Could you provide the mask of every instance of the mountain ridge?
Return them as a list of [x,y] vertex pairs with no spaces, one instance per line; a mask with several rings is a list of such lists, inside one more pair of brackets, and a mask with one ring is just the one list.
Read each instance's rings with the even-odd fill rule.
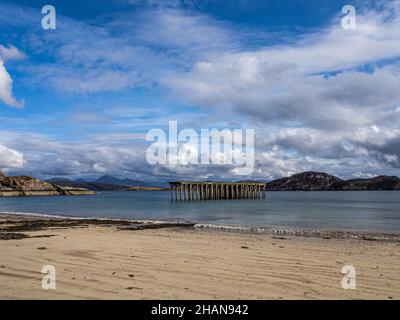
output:
[[126,191],[147,190],[151,190],[166,189],[162,186],[157,186],[154,184],[148,182],[144,182],[140,180],[135,180],[127,178],[123,179],[118,178],[111,176],[106,175],[98,178],[92,181],[88,181],[82,178],[74,180],[63,178],[56,178],[45,180],[48,182],[56,184],[62,186],[67,187],[84,188],[95,191]]
[[400,190],[400,179],[395,176],[385,176],[383,175],[367,179],[356,179],[344,180],[329,174],[321,172],[308,171],[306,172],[298,173],[291,176],[274,180],[266,183],[266,190],[269,191],[367,191]]
[[113,176],[107,175],[105,175],[100,177],[93,181],[95,183],[107,184],[114,185],[118,185],[130,187],[135,186],[148,186],[148,184],[147,183],[140,180],[135,180],[128,178],[121,179]]

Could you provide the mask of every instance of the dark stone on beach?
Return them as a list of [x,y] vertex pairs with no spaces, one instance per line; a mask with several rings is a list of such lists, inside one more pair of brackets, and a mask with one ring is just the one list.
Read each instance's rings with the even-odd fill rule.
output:
[[49,235],[39,235],[31,236],[28,238],[48,238],[56,236],[56,234],[51,234]]
[[118,227],[119,230],[129,231],[130,230],[135,230],[133,231],[140,230],[152,229],[171,228],[190,228],[194,227],[195,223],[143,223],[141,224],[132,225],[128,226]]
[[29,235],[27,235],[23,233],[5,232],[0,232],[0,240],[18,240],[22,239],[29,238]]
[[139,290],[143,290],[143,288],[137,287],[128,287],[125,289],[129,290],[133,290],[134,289]]
[[0,228],[0,232],[9,232],[38,231],[50,229],[61,228],[86,227],[90,225],[112,226],[115,225],[121,226],[134,224],[135,222],[124,221],[114,220],[90,219],[59,219],[50,218],[46,219],[23,219],[7,220],[6,223],[2,223]]
[[37,250],[47,250],[47,247],[38,247]]

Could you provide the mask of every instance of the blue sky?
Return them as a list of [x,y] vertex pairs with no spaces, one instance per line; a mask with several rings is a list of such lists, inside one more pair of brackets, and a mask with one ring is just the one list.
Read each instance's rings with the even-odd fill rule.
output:
[[[10,174],[28,174],[40,177],[94,177],[105,174],[149,180],[166,180],[178,177],[193,179],[237,179],[234,168],[227,166],[150,166],[145,158],[147,144],[144,137],[151,128],[166,128],[169,120],[177,120],[180,128],[254,128],[256,137],[256,167],[250,178],[271,179],[307,170],[325,171],[345,178],[366,177],[381,174],[399,175],[400,159],[400,78],[400,1],[325,1],[185,0],[167,0],[53,1],[57,14],[57,30],[42,30],[41,25],[43,1],[0,1],[0,169]],[[351,3],[357,10],[357,29],[345,30],[341,27],[342,7]]]

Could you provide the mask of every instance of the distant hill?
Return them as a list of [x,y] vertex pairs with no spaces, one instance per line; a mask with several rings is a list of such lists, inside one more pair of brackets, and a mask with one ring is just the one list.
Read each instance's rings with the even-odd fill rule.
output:
[[67,187],[84,188],[95,191],[122,191],[145,190],[159,190],[163,189],[164,185],[162,182],[158,187],[158,185],[147,183],[139,180],[127,179],[120,179],[115,177],[109,176],[103,176],[93,181],[86,181],[83,179],[72,180],[63,178],[54,178],[46,181],[62,186]]
[[400,190],[400,179],[395,176],[379,176],[374,178],[368,179],[354,179],[345,181],[341,187],[340,185],[340,190]]
[[319,172],[303,172],[284,178],[279,179],[266,183],[266,190],[271,191],[350,191],[373,190],[400,190],[400,178],[393,176],[380,176],[369,179],[360,179],[344,180],[328,174]]
[[105,175],[92,182],[96,183],[114,185],[126,186],[130,187],[135,186],[148,186],[148,184],[142,181],[138,180],[133,180],[128,178],[122,179],[107,175]]
[[68,187],[81,188],[85,188],[94,191],[124,191],[129,187],[125,186],[117,185],[101,183],[93,182],[88,182],[81,179],[78,181],[74,181],[67,179],[58,178],[54,178],[46,181],[48,182],[59,185],[59,186]]

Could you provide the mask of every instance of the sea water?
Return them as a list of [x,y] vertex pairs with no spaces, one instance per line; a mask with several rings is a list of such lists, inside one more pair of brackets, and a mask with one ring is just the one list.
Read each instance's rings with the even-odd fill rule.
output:
[[219,200],[205,201],[170,201],[170,192],[150,191],[139,192],[131,191],[129,192],[101,192],[94,196],[65,196],[0,198],[0,212],[11,212],[83,217],[141,219],[173,221],[183,221],[225,226],[262,227],[278,227],[320,230],[339,230],[393,233],[400,233],[400,191],[304,192],[267,192],[264,199]]

